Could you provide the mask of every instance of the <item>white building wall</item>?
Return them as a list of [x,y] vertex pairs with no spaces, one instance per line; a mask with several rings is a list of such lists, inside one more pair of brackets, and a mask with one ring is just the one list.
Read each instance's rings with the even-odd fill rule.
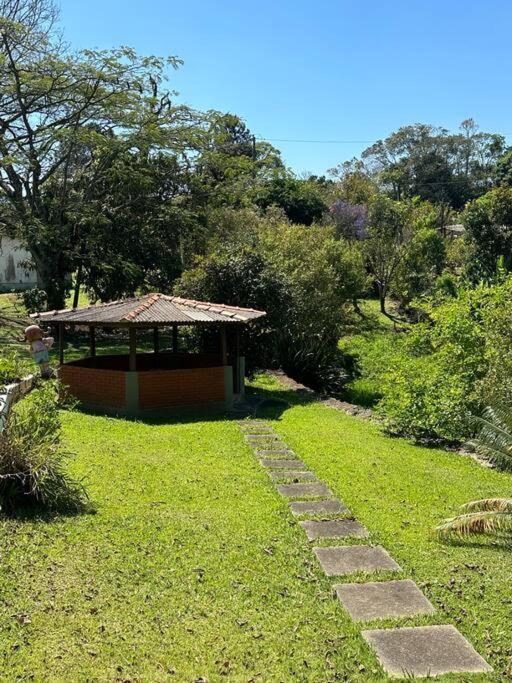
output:
[[19,290],[37,286],[38,282],[36,270],[31,269],[27,269],[24,263],[30,261],[31,257],[30,253],[22,247],[19,241],[3,236],[0,240],[0,291],[4,291]]

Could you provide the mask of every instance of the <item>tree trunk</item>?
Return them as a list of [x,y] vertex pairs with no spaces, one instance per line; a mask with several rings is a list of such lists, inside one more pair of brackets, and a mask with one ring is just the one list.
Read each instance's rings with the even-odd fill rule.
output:
[[379,291],[379,297],[380,309],[381,313],[387,315],[386,308],[386,295],[385,288],[381,285],[379,283],[378,287]]
[[82,263],[80,263],[76,274],[75,286],[74,291],[73,301],[72,308],[77,308],[78,307],[80,291],[82,276]]

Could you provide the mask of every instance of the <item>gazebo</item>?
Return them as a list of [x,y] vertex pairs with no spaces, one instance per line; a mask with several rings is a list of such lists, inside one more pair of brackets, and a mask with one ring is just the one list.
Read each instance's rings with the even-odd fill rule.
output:
[[[240,330],[243,325],[265,315],[264,311],[186,299],[157,293],[81,308],[32,314],[39,322],[59,326],[59,364],[58,375],[67,392],[86,407],[131,416],[143,415],[149,412],[164,412],[179,413],[196,409],[221,410],[227,409],[244,395],[245,360],[240,347]],[[188,353],[179,350],[179,328],[185,326],[199,326],[216,329],[218,336],[217,349],[212,352]],[[129,354],[96,355],[96,328],[127,329],[129,341]],[[89,328],[89,355],[79,360],[65,362],[65,326]],[[152,329],[153,352],[137,353],[137,332]],[[165,327],[172,328],[172,349],[160,350],[160,330]]]

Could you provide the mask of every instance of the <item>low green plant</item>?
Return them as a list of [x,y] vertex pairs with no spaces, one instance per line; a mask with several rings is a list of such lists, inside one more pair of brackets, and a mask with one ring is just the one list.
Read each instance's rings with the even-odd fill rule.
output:
[[46,310],[47,302],[47,295],[45,291],[35,286],[34,288],[26,289],[18,295],[29,314]]
[[20,379],[23,373],[23,365],[18,355],[14,352],[8,352],[0,356],[0,387]]
[[25,509],[35,507],[47,511],[78,512],[86,509],[89,501],[83,484],[73,479],[67,471],[66,463],[73,455],[62,447],[60,438],[61,426],[56,388],[54,382],[46,382],[37,388],[20,402],[15,405],[6,428],[0,436],[0,505],[3,512],[7,514],[17,513]]
[[477,435],[468,443],[478,455],[500,470],[512,471],[512,410],[507,408],[487,406],[481,415],[472,417],[473,424],[477,430]]

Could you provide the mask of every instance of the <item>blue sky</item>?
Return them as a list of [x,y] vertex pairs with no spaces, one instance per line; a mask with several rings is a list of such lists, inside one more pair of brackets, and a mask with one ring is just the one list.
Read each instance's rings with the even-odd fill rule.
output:
[[[284,161],[297,172],[321,173],[361,152],[371,142],[404,125],[417,122],[438,124],[455,130],[464,118],[473,117],[484,131],[504,133],[512,144],[512,53],[510,43],[512,4],[509,0],[259,0],[251,2],[216,0],[60,0],[62,22],[65,35],[73,46],[106,48],[124,44],[146,54],[177,55],[185,61],[183,68],[171,75],[170,85],[180,92],[180,99],[196,108],[234,112],[243,118],[254,133],[271,141],[282,150]],[[279,140],[354,141],[349,144],[298,142],[285,142]]]

